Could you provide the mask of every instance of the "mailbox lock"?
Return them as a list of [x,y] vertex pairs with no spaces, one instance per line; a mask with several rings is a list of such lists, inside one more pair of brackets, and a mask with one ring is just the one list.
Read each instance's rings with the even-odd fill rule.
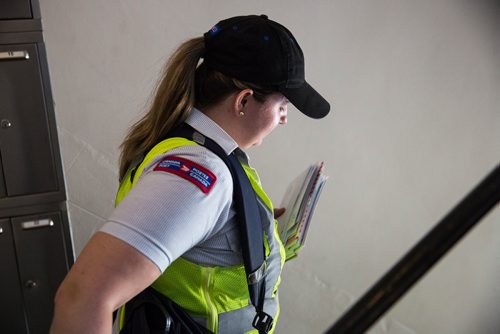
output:
[[9,128],[13,125],[12,124],[9,120],[5,119],[2,119],[0,125],[0,127],[4,129]]
[[38,284],[36,283],[38,282],[31,280],[29,280],[25,282],[25,287],[29,289],[31,289],[36,288]]

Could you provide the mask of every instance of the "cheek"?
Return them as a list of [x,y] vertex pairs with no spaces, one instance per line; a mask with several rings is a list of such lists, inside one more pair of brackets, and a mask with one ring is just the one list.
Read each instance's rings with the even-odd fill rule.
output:
[[268,105],[263,108],[259,110],[260,114],[255,124],[254,122],[255,128],[256,133],[259,137],[266,136],[274,130],[278,126],[280,121],[280,117],[279,106]]
[[279,118],[280,120],[279,114],[272,112],[274,113],[269,113],[268,116],[265,121],[264,127],[268,129],[268,131],[272,131],[279,123]]

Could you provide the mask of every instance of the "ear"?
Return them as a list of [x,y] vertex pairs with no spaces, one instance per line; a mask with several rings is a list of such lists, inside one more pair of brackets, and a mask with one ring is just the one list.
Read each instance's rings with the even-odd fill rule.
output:
[[240,91],[236,94],[234,101],[234,110],[236,115],[240,117],[240,112],[245,112],[245,108],[247,107],[249,100],[249,98],[253,96],[253,90],[247,88]]

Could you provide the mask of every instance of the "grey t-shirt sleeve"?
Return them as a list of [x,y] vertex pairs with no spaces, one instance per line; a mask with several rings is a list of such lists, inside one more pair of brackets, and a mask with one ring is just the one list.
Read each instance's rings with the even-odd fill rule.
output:
[[[197,146],[189,146],[169,151],[166,155],[158,157],[147,167],[136,184],[113,212],[101,231],[112,235],[126,242],[138,250],[155,263],[162,272],[177,258],[196,245],[206,240],[212,235],[221,229],[227,221],[232,201],[232,179],[229,171],[223,161],[203,147]],[[216,180],[209,192],[205,193],[194,183],[170,172],[152,170],[164,156],[172,155],[187,159],[196,163],[209,170],[216,176]]]

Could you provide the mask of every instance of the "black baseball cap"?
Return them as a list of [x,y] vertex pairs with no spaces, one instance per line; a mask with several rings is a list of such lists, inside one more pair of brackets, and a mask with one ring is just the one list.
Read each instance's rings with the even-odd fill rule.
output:
[[271,20],[265,15],[250,15],[229,18],[221,21],[204,34],[206,52],[204,56],[204,61],[207,66],[224,74],[239,80],[272,88],[281,93],[300,111],[311,118],[322,118],[330,112],[330,105],[318,92],[305,81],[304,58],[302,50],[289,30],[280,24]]

